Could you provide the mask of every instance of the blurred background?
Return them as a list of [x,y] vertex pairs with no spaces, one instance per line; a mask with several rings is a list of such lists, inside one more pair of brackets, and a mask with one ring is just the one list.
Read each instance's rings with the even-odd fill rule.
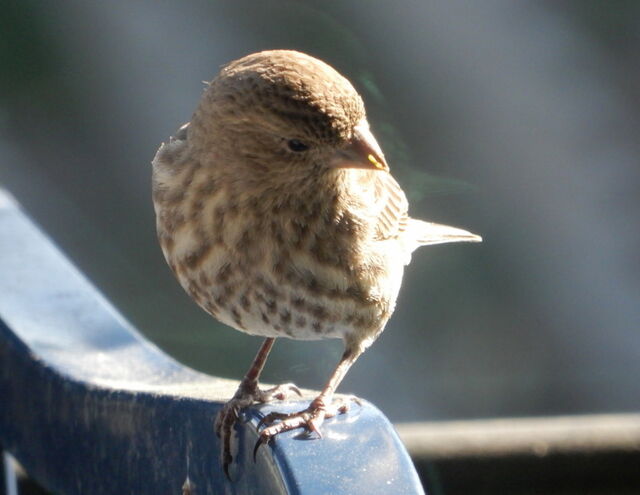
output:
[[[180,361],[211,374],[240,379],[261,342],[217,323],[192,302],[173,278],[157,246],[150,192],[150,162],[159,144],[190,118],[206,80],[213,78],[222,64],[251,52],[275,48],[299,49],[327,61],[350,79],[364,96],[371,124],[394,173],[410,198],[412,216],[464,227],[484,236],[483,245],[448,245],[425,248],[416,253],[407,272],[395,314],[384,333],[349,373],[340,390],[372,400],[394,421],[409,421],[533,415],[636,411],[640,409],[640,95],[640,1],[437,1],[392,3],[385,1],[219,1],[159,2],[148,0],[21,2],[3,1],[0,19],[0,181],[71,258],[141,332]],[[342,353],[339,341],[301,342],[280,339],[263,375],[267,382],[293,381],[311,389],[322,386]]]

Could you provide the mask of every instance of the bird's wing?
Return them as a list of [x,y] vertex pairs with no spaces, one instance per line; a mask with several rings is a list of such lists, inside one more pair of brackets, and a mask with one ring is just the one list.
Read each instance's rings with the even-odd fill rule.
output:
[[376,198],[379,208],[376,226],[376,240],[401,239],[408,248],[410,252],[419,246],[453,242],[481,242],[481,237],[461,229],[445,225],[414,219],[408,216],[408,202],[404,193],[399,185],[390,174],[377,172],[376,189]]
[[376,202],[379,208],[379,213],[377,219],[375,234],[375,240],[384,240],[398,238],[406,229],[409,221],[408,212],[408,201],[402,189],[392,176],[388,173],[376,172],[375,191]]

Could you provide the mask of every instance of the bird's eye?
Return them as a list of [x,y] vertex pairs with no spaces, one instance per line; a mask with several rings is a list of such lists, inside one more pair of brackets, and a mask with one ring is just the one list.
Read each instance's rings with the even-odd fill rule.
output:
[[290,150],[294,152],[301,152],[305,151],[309,149],[309,146],[301,141],[296,139],[291,139],[287,141],[287,145]]

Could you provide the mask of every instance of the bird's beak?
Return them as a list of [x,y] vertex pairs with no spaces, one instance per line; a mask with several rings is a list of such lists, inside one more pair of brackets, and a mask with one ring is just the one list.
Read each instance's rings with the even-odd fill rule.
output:
[[364,118],[354,129],[352,138],[346,146],[337,150],[331,160],[331,166],[337,168],[350,168],[371,169],[385,171],[390,171],[379,145],[371,132],[367,121]]

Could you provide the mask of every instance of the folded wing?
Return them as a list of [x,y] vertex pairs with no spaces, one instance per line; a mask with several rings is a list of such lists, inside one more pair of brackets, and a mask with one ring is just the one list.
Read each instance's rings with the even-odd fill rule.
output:
[[481,242],[482,238],[465,230],[445,225],[409,218],[408,213],[408,203],[405,195],[401,188],[392,176],[387,173],[376,173],[377,178],[376,185],[376,196],[380,211],[376,226],[376,240],[399,239],[412,251],[422,245],[430,245],[454,242]]

